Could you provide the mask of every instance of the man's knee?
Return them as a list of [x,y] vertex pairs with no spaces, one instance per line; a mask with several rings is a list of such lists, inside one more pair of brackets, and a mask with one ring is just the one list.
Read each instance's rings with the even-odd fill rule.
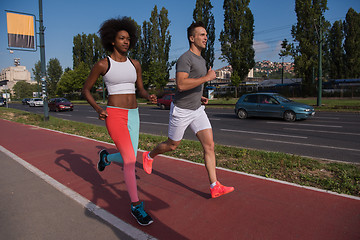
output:
[[208,141],[210,142],[203,143],[203,147],[205,152],[214,152],[215,145],[213,141]]

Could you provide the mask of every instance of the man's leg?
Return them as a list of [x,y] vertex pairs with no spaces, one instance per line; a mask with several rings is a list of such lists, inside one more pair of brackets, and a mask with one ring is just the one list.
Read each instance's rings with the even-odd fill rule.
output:
[[153,158],[159,154],[163,154],[163,153],[175,150],[179,145],[181,141],[174,141],[169,138],[166,141],[159,144],[149,153],[149,155],[152,159]]
[[168,139],[168,140],[159,144],[150,152],[144,152],[143,155],[143,169],[144,169],[146,173],[151,174],[152,170],[152,168],[153,158],[159,154],[161,154],[166,152],[175,150],[180,143],[182,141],[174,141],[169,138]]
[[214,149],[213,133],[211,128],[210,128],[199,131],[196,135],[197,137],[201,143],[204,151],[204,156],[205,166],[208,173],[210,184],[217,182],[216,171],[216,161]]

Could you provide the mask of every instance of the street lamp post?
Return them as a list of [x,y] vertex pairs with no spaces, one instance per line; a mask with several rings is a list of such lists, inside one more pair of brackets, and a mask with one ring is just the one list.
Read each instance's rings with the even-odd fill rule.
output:
[[43,25],[43,17],[42,0],[39,0],[39,22],[40,26],[39,26],[40,46],[40,50],[41,70],[41,78],[42,90],[44,106],[44,120],[47,121],[49,120],[48,101],[46,100],[48,99],[46,85],[46,71],[45,52],[45,48],[44,31],[45,29]]

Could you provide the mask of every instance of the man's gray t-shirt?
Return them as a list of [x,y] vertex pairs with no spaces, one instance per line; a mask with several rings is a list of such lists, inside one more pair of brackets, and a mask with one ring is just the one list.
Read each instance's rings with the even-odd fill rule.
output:
[[[202,56],[198,56],[189,50],[183,54],[178,60],[176,66],[176,72],[184,72],[189,74],[189,78],[199,78],[205,76],[207,73],[206,61]],[[195,110],[201,106],[201,98],[203,91],[203,84],[202,84],[192,89],[180,92],[177,90],[175,94],[174,102],[175,106],[179,107],[179,108]]]

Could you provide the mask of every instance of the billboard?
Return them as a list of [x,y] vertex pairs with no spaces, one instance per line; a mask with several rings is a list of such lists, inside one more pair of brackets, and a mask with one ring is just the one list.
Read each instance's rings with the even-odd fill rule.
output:
[[35,16],[33,15],[13,12],[7,11],[6,14],[7,19],[7,23],[8,45],[9,49],[16,49],[34,50],[36,49],[35,36]]

